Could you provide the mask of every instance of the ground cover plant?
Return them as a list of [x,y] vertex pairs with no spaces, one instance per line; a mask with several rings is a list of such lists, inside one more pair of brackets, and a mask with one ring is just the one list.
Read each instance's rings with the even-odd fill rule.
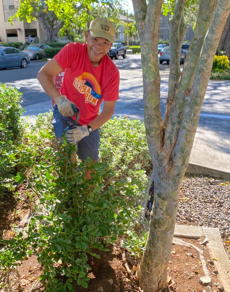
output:
[[[90,271],[89,257],[98,257],[98,252],[106,250],[108,246],[122,236],[132,241],[130,230],[132,230],[140,214],[147,181],[147,173],[150,168],[150,161],[145,140],[145,134],[143,124],[138,121],[131,121],[124,119],[115,119],[110,122],[102,129],[101,152],[101,162],[93,164],[88,161],[84,163],[72,163],[70,157],[75,149],[64,141],[60,146],[55,141],[51,126],[51,114],[39,116],[34,124],[23,122],[24,130],[15,150],[15,162],[16,171],[8,182],[12,186],[11,190],[18,201],[22,195],[26,196],[31,209],[31,217],[27,228],[13,227],[11,237],[1,240],[1,251],[0,255],[1,269],[1,283],[8,273],[24,259],[32,255],[36,255],[43,269],[41,277],[47,291],[73,291],[75,284],[86,288],[89,280],[88,275]],[[85,179],[85,171],[90,168],[92,173],[90,181]],[[21,119],[17,116],[19,125]],[[6,160],[5,165],[9,164]],[[13,138],[17,141],[17,137]]]
[[215,80],[230,80],[230,63],[229,58],[225,55],[215,55],[214,58],[213,63],[212,70],[211,74],[210,79]]
[[15,173],[16,169],[16,160],[17,148],[21,141],[22,129],[19,121],[22,111],[20,104],[20,100],[21,94],[15,89],[11,87],[6,87],[3,83],[0,87],[0,154],[1,158],[0,163],[0,190],[7,188],[7,184],[12,178]]

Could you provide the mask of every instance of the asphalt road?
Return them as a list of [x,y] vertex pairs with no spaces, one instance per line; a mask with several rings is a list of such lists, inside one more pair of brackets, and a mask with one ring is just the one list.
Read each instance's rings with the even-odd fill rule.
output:
[[[194,143],[193,151],[195,154],[195,160],[201,161],[200,153],[203,146],[203,155],[206,161],[209,158],[213,160],[212,155],[213,151],[219,153],[224,164],[228,158],[228,165],[230,165],[230,85],[230,81],[209,81],[209,82],[201,112],[199,125]],[[120,86],[120,98],[116,106],[115,116],[125,116],[136,119],[143,119],[144,115],[143,89],[141,63],[140,55],[128,55],[126,59],[114,60],[120,70],[121,81]],[[44,63],[39,61],[32,61],[26,69],[16,69],[0,70],[0,81],[17,87],[23,94],[23,100],[22,104],[25,109],[24,116],[30,116],[49,111],[51,108],[50,98],[44,93],[36,78],[37,73]],[[167,95],[167,87],[168,65],[161,65],[161,108],[163,113]],[[228,155],[223,157],[223,153]],[[218,160],[216,164],[221,164]],[[213,155],[216,156],[215,152]]]
[[[128,55],[126,59],[120,59],[114,61],[120,70],[121,77],[120,92],[120,99],[117,104],[116,115],[128,115],[135,118],[143,119],[144,110],[142,97],[143,93],[140,55]],[[36,78],[37,73],[44,63],[39,61],[32,61],[26,69],[14,69],[0,70],[0,82],[6,83],[17,87],[23,94],[23,100],[22,104],[26,111],[25,115],[33,114],[29,109],[37,104],[35,114],[43,112],[42,105],[44,102],[44,107],[47,107],[45,103],[49,103],[50,99],[43,91]],[[230,94],[230,81],[210,81],[207,90],[204,103],[202,108],[201,117],[220,119],[230,119],[230,104],[229,100]],[[164,108],[164,103],[166,102],[167,90],[168,65],[161,65],[161,74],[162,78],[161,85],[162,111]]]

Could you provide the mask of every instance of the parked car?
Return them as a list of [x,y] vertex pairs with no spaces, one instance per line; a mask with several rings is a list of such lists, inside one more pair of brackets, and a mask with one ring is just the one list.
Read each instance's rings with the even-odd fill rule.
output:
[[187,54],[190,46],[189,44],[182,44],[182,50],[183,50],[185,54]]
[[169,46],[166,44],[160,44],[162,43],[158,44],[158,48],[157,46],[158,50],[158,54],[163,48]]
[[36,46],[42,49],[50,48],[52,47],[46,44],[34,44],[34,46]]
[[126,58],[126,55],[127,47],[123,45],[125,44],[118,42],[114,42],[110,50],[109,51],[108,55],[109,55],[111,59],[118,59],[119,56],[123,56],[121,57]]
[[[158,55],[160,65],[161,64],[165,63],[168,64],[170,63],[171,55],[170,51],[170,47],[166,47],[164,48],[160,51]],[[186,56],[186,54],[183,50],[182,48],[181,50],[180,63],[183,64],[185,60]]]
[[30,58],[29,58],[28,54],[17,49],[13,47],[7,47],[1,46],[0,49],[0,68],[6,68],[17,67],[26,68],[30,62]]
[[41,58],[45,57],[45,50],[46,48],[50,48],[51,47],[45,44],[32,44],[34,45],[30,45],[26,47],[23,51],[23,52],[27,53],[30,57],[31,60],[34,60],[43,59]]

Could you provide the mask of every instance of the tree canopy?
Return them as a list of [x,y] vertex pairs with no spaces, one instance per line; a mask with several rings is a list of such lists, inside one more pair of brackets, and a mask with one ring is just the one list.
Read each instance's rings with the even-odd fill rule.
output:
[[118,0],[113,1],[109,0],[102,1],[100,0],[83,0],[79,1],[73,0],[68,0],[64,1],[58,0],[25,0],[21,1],[18,9],[16,13],[11,19],[11,21],[16,18],[22,21],[25,21],[29,23],[35,20],[39,20],[39,21],[48,35],[48,32],[54,30],[57,26],[57,31],[62,35],[72,35],[76,36],[79,31],[86,29],[91,19],[97,16],[103,16],[118,23],[118,17],[119,13],[122,9],[121,5]]

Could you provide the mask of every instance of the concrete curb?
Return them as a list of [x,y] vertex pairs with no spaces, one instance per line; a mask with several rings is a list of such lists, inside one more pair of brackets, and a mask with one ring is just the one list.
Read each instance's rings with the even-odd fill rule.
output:
[[219,229],[217,228],[213,228],[197,226],[181,225],[176,224],[174,234],[175,237],[190,238],[190,239],[204,237],[208,240],[207,246],[209,250],[210,255],[214,262],[216,268],[218,272],[218,277],[226,292],[230,291],[230,261],[225,251],[220,234]]
[[199,165],[191,163],[189,163],[186,173],[197,175],[206,175],[217,178],[221,178],[226,180],[230,180],[230,173],[222,170],[214,169]]

